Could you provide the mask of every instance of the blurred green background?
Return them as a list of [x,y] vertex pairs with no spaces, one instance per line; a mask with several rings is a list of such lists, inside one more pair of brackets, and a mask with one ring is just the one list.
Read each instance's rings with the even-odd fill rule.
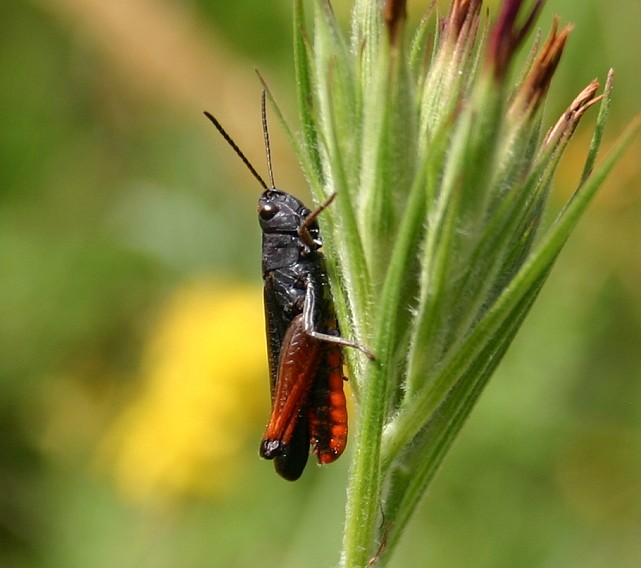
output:
[[[219,117],[261,172],[264,162],[259,116],[259,85],[252,68],[260,68],[288,116],[295,118],[289,1],[136,0],[2,0],[0,18],[0,567],[329,567],[338,561],[347,458],[321,470],[311,467],[297,484],[285,484],[256,454],[268,407],[255,202],[260,189],[200,113],[207,108]],[[637,140],[580,224],[531,315],[452,450],[391,565],[398,567],[638,567],[641,563],[641,199],[638,177],[641,143]],[[552,88],[547,111],[550,124],[584,85],[613,66],[617,72],[606,150],[640,107],[641,6],[634,0],[549,1],[539,22],[546,31],[555,12],[576,25]],[[552,206],[558,207],[576,185],[595,115],[588,113],[560,169]],[[293,156],[272,121],[276,184],[308,199]],[[335,2],[338,13],[347,17],[348,3]],[[414,16],[427,2],[409,2]]]

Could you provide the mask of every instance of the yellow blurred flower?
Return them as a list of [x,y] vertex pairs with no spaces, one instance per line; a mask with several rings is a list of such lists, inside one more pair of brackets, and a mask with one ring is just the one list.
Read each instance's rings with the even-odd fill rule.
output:
[[132,500],[163,503],[191,494],[220,494],[228,487],[236,472],[237,463],[247,451],[246,438],[257,433],[268,412],[267,372],[261,288],[244,286],[224,287],[200,282],[180,289],[169,303],[146,347],[141,367],[141,390],[107,434],[100,448],[100,461],[113,467],[117,483],[123,494]]

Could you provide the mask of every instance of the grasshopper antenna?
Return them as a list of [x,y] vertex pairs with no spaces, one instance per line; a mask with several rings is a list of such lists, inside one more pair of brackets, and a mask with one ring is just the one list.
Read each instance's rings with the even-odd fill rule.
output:
[[[218,131],[239,157],[265,190],[269,189],[266,183],[239,147],[214,116],[205,110],[204,115],[210,120]],[[272,171],[271,170],[271,159],[268,151],[268,163],[270,179],[272,184],[270,188],[274,188]],[[264,107],[264,91],[263,93],[263,124],[266,140],[268,140],[266,128],[266,123]]]
[[266,105],[266,93],[264,88],[261,95],[261,115],[264,139],[268,172],[272,190],[275,187],[271,156],[271,148],[267,124]]

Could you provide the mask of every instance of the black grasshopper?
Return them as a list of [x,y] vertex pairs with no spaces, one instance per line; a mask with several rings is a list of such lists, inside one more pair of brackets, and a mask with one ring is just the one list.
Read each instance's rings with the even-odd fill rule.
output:
[[258,203],[259,220],[262,231],[262,269],[272,411],[260,448],[260,456],[275,460],[275,469],[283,478],[293,481],[300,477],[307,462],[310,444],[320,463],[329,463],[340,457],[347,440],[347,414],[343,389],[344,374],[341,346],[358,348],[372,360],[374,355],[360,345],[340,337],[326,269],[317,217],[333,201],[334,195],[313,212],[293,195],[275,188],[273,176],[265,107],[265,94],[263,90],[261,102],[262,122],[270,183],[269,187],[236,144],[211,114],[205,114],[245,164],[264,189]]

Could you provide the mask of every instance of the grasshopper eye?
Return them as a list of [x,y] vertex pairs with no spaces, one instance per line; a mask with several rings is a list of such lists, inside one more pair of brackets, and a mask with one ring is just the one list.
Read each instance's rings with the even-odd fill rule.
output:
[[278,208],[275,206],[270,204],[266,204],[259,208],[259,214],[260,218],[266,221],[272,219],[276,214],[278,212]]

